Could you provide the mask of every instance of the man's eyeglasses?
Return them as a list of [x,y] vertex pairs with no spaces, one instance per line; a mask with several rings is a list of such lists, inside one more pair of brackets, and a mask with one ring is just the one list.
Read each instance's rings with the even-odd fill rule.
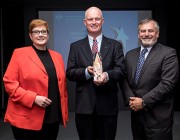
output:
[[97,22],[101,21],[103,18],[97,18],[99,17],[95,18],[87,18],[86,20],[90,22],[91,22],[95,20]]
[[48,31],[46,30],[42,30],[40,31],[38,30],[34,30],[30,33],[33,33],[35,35],[39,35],[41,33],[43,35],[47,35]]

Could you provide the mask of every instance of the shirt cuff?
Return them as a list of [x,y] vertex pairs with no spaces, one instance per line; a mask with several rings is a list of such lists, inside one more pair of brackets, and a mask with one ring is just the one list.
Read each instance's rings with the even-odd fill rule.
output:
[[86,80],[90,79],[90,78],[94,76],[91,74],[89,74],[88,69],[87,71],[87,67],[85,70]]

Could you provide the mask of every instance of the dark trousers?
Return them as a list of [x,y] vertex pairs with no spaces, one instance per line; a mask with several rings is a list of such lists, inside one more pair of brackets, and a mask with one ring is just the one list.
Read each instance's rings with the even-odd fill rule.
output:
[[139,113],[138,114],[137,116],[131,116],[131,125],[133,137],[133,140],[173,140],[172,127],[173,126],[170,126],[166,128],[165,127],[163,128],[150,128],[146,126],[143,113],[142,112],[138,112],[135,114]]
[[117,127],[117,115],[97,115],[96,113],[90,114],[80,114],[76,113],[75,115],[75,119],[77,131],[79,136],[80,140],[115,140],[116,133]]
[[51,124],[44,124],[41,130],[37,131],[33,130],[30,130],[18,128],[14,126],[11,126],[13,133],[15,139],[18,140],[56,140],[58,135],[59,127],[59,123],[55,123]]

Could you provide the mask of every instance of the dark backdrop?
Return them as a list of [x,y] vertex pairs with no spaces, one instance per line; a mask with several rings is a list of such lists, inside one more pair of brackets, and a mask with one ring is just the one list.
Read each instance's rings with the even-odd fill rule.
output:
[[[91,6],[96,6],[104,10],[152,10],[152,17],[157,20],[160,25],[160,34],[159,41],[163,44],[167,45],[176,49],[179,59],[180,57],[180,49],[178,46],[178,37],[179,26],[177,21],[178,19],[177,9],[178,1],[174,0],[116,0],[118,1],[110,0],[106,1],[86,0],[88,1],[82,0],[73,0],[75,1],[69,0],[1,0],[0,5],[1,11],[0,9],[1,41],[0,53],[1,57],[0,66],[1,64],[0,71],[1,71],[0,78],[1,78],[0,83],[0,116],[2,116],[6,108],[7,100],[7,95],[4,91],[4,89],[2,81],[2,77],[6,69],[12,54],[12,52],[15,48],[20,47],[31,44],[31,41],[29,40],[28,29],[29,24],[32,19],[38,18],[38,10],[85,10]],[[69,101],[69,110],[74,112],[74,84],[68,81]],[[180,83],[179,81],[174,91],[175,99],[174,109],[177,111],[180,110],[180,102],[177,100],[180,98],[180,94],[178,94],[180,90]],[[120,103],[118,108],[121,110],[126,110],[125,106],[124,108],[121,94],[119,94]]]

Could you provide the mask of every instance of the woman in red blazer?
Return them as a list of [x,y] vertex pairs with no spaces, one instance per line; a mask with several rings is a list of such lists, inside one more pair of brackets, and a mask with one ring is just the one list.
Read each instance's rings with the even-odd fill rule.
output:
[[29,26],[29,35],[32,41],[32,46],[23,47],[14,50],[12,57],[3,78],[5,89],[9,96],[7,108],[5,115],[4,121],[10,123],[12,128],[15,140],[56,140],[58,133],[59,128],[59,124],[62,122],[65,128],[68,120],[68,99],[66,85],[66,81],[64,64],[62,56],[58,53],[54,51],[47,49],[47,42],[49,38],[49,27],[47,22],[40,19],[32,20]]

